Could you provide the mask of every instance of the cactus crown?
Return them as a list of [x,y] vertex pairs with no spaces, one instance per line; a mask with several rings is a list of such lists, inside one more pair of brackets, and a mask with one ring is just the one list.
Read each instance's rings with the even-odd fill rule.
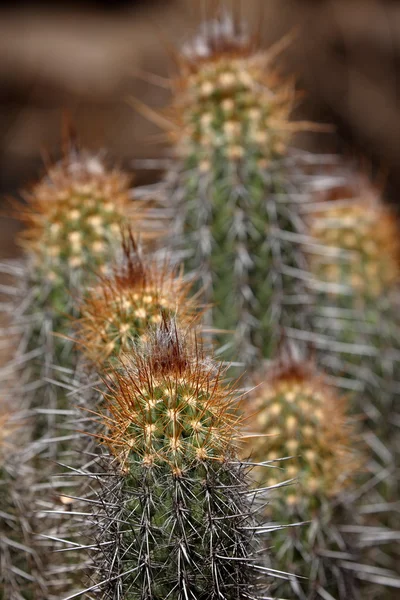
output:
[[347,422],[346,412],[347,404],[346,398],[337,397],[333,389],[327,385],[322,376],[316,372],[314,365],[309,362],[299,362],[286,357],[277,362],[266,375],[261,378],[262,382],[253,393],[252,402],[253,416],[251,422],[252,433],[260,434],[260,437],[250,438],[252,458],[257,462],[293,456],[281,469],[274,469],[275,475],[269,477],[268,484],[273,485],[291,478],[298,479],[298,487],[288,486],[286,501],[291,506],[317,507],[322,498],[335,497],[348,486],[360,466],[360,455],[353,448],[356,437],[354,427]]
[[150,258],[143,259],[132,234],[129,230],[123,236],[123,252],[122,261],[113,268],[110,276],[100,276],[98,284],[90,290],[81,306],[81,317],[78,322],[78,339],[88,356],[95,361],[103,361],[108,358],[116,357],[126,349],[129,341],[145,334],[148,327],[162,321],[162,312],[166,318],[172,318],[177,312],[180,325],[186,326],[196,318],[196,308],[195,301],[189,297],[190,284],[186,283],[181,275],[165,261],[161,264]]
[[340,252],[340,256],[324,258],[319,255],[311,255],[311,268],[321,281],[343,284],[367,297],[377,297],[400,281],[400,240],[399,229],[396,217],[392,209],[382,203],[380,191],[363,179],[358,179],[349,187],[330,190],[322,195],[327,207],[313,216],[310,226],[310,233],[323,247],[336,248]]
[[45,177],[34,186],[29,194],[25,194],[27,205],[21,207],[22,219],[28,225],[21,237],[21,243],[33,260],[36,270],[48,280],[58,281],[67,268],[72,273],[80,268],[93,267],[102,263],[109,254],[111,240],[119,239],[120,225],[129,202],[129,177],[118,169],[107,170],[100,157],[70,147],[63,159],[49,168]]
[[193,333],[182,334],[172,322],[163,321],[147,341],[140,340],[133,349],[122,358],[123,367],[115,371],[110,378],[109,391],[105,396],[110,418],[105,419],[108,430],[107,442],[113,454],[117,455],[125,468],[133,463],[148,465],[168,464],[175,473],[180,473],[197,461],[209,459],[224,460],[232,453],[238,420],[234,408],[236,400],[233,390],[222,382],[221,370],[212,360],[206,359]]
[[292,83],[282,84],[273,71],[265,69],[274,53],[258,51],[252,39],[242,32],[231,18],[225,14],[221,18],[204,24],[200,33],[190,45],[184,46],[180,61],[180,75],[175,81],[175,101],[170,110],[170,118],[176,124],[178,152],[189,159],[194,156],[205,172],[211,168],[210,151],[229,161],[239,160],[245,153],[257,160],[266,162],[283,154],[287,145],[289,133],[296,128],[287,124],[293,106],[294,92]]

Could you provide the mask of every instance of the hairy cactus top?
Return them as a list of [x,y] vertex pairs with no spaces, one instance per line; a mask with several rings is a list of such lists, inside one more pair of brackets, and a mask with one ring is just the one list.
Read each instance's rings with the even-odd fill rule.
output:
[[156,464],[170,465],[173,471],[179,472],[190,466],[197,460],[215,459],[224,460],[232,453],[238,418],[234,411],[236,399],[231,389],[222,382],[220,370],[215,363],[204,356],[192,333],[185,336],[177,331],[173,325],[163,322],[147,341],[140,341],[130,353],[122,358],[123,368],[113,373],[110,389],[106,397],[110,417],[106,417],[108,443],[112,452],[120,458],[123,464],[140,463],[150,466]]
[[295,508],[313,509],[319,506],[321,499],[334,497],[347,487],[360,467],[360,456],[354,448],[356,436],[354,428],[347,422],[346,411],[347,399],[338,397],[310,363],[299,363],[286,360],[275,365],[254,391],[250,410],[253,414],[249,425],[252,434],[259,434],[250,438],[246,450],[251,452],[252,459],[256,462],[271,461],[284,457],[294,457],[280,465],[282,469],[276,468],[273,475],[269,474],[268,484],[273,485],[291,478],[297,478],[298,485],[287,486],[286,503]]
[[205,24],[200,34],[189,44],[184,47],[180,62],[181,72],[175,83],[175,99],[169,115],[174,123],[178,124],[176,138],[179,152],[185,157],[195,157],[203,172],[211,169],[211,153],[216,152],[221,158],[234,163],[246,156],[261,161],[264,166],[272,159],[283,154],[286,148],[289,133],[296,124],[288,125],[288,118],[293,106],[294,93],[292,84],[283,85],[271,71],[266,71],[266,67],[276,52],[257,52],[253,39],[242,32],[229,16]]
[[400,236],[396,216],[391,208],[383,204],[379,191],[365,180],[360,178],[355,180],[353,176],[353,184],[347,187],[329,190],[322,196],[327,205],[311,219],[310,233],[322,247],[337,249],[338,255],[333,258],[329,256],[311,255],[311,266],[314,273],[322,281],[346,286],[367,298],[376,298],[400,281]]
[[45,177],[33,187],[29,194],[25,194],[27,205],[20,208],[22,214],[21,219],[26,222],[27,228],[22,235],[21,242],[32,260],[38,277],[56,283],[60,283],[67,269],[72,275],[80,269],[90,268],[104,263],[110,252],[110,243],[114,238],[119,239],[120,224],[128,208],[130,178],[124,173],[116,169],[109,171],[98,156],[72,149],[66,155],[64,159],[50,167]]
[[177,315],[181,326],[187,325],[196,318],[195,300],[188,295],[190,285],[165,261],[161,263],[149,258],[143,260],[131,233],[124,237],[122,262],[114,267],[110,276],[101,276],[98,284],[89,291],[81,307],[81,317],[78,322],[78,338],[88,356],[96,362],[115,357],[127,349],[129,341],[143,335],[148,327],[162,321],[162,314],[166,319]]

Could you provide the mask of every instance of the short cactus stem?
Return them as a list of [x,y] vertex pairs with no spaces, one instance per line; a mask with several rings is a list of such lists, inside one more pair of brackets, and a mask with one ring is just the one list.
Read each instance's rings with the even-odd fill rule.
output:
[[240,25],[225,13],[214,22],[205,23],[200,34],[184,47],[179,62],[180,74],[173,82],[174,98],[167,115],[173,126],[171,135],[176,160],[166,178],[167,201],[174,200],[175,215],[172,244],[184,259],[187,271],[198,275],[204,291],[205,301],[211,305],[210,322],[220,333],[218,341],[231,347],[225,356],[251,363],[262,355],[271,357],[279,337],[277,323],[284,326],[294,320],[301,323],[301,316],[285,298],[300,292],[301,280],[296,281],[295,289],[293,274],[304,269],[304,258],[299,241],[303,226],[297,209],[301,195],[299,162],[301,156],[289,148],[294,132],[313,125],[290,121],[295,95],[293,83],[280,81],[271,66],[276,54],[285,46],[284,41],[266,52],[257,48],[254,39],[245,33]]
[[278,582],[275,591],[279,597],[313,598],[314,591],[320,587],[322,596],[344,599],[357,597],[357,585],[351,572],[340,566],[340,559],[335,560],[335,553],[346,552],[349,561],[357,563],[358,554],[340,530],[340,525],[351,523],[357,525],[362,521],[355,504],[348,500],[356,487],[362,464],[362,453],[355,448],[357,437],[355,426],[349,422],[347,415],[347,399],[336,394],[311,362],[300,362],[285,355],[260,377],[260,383],[252,393],[247,411],[249,415],[247,444],[244,451],[256,465],[267,462],[275,467],[267,473],[257,466],[254,470],[256,485],[276,486],[275,494],[266,508],[273,521],[288,524],[299,522],[306,523],[287,534],[281,530],[272,534],[272,543],[279,567],[296,575],[289,582]]
[[254,537],[255,521],[244,468],[237,459],[236,439],[240,422],[238,414],[238,398],[234,389],[223,382],[221,368],[204,354],[192,331],[184,334],[171,322],[165,321],[145,340],[140,340],[120,358],[109,378],[109,389],[105,396],[104,437],[116,469],[110,484],[110,472],[96,503],[105,508],[92,515],[96,530],[101,531],[100,552],[96,552],[93,568],[100,577],[98,588],[102,598],[115,598],[159,600],[169,597],[179,599],[256,598],[258,589],[264,588],[254,568],[257,544]]

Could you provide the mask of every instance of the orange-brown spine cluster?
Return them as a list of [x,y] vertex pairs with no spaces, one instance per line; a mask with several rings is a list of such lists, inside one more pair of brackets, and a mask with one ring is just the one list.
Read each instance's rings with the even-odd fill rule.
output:
[[112,452],[121,458],[124,464],[132,461],[148,465],[166,464],[175,469],[184,469],[191,466],[195,461],[214,460],[223,461],[233,454],[235,449],[235,439],[240,421],[237,411],[237,400],[232,389],[222,381],[221,368],[206,357],[194,333],[190,330],[183,336],[172,322],[164,321],[145,341],[141,341],[120,358],[121,366],[111,374],[109,393],[105,397],[109,415],[106,419],[107,440]]
[[143,257],[131,232],[124,233],[122,259],[111,268],[111,273],[99,276],[97,285],[88,290],[81,307],[81,316],[77,324],[77,337],[85,353],[96,363],[115,358],[128,349],[130,344],[136,339],[147,335],[147,329],[161,322],[163,318],[168,319],[176,316],[180,326],[185,327],[195,322],[200,313],[197,309],[195,298],[190,296],[191,284],[185,281],[181,271],[171,266],[169,259],[158,260],[150,257]]

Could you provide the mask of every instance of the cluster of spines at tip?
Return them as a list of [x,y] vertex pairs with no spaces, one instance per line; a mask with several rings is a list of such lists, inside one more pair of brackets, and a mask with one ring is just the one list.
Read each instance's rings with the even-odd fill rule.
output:
[[195,322],[197,312],[195,299],[189,295],[190,284],[184,281],[182,274],[166,260],[161,261],[148,257],[144,257],[133,236],[131,230],[123,232],[122,248],[123,255],[120,261],[114,265],[109,274],[99,276],[97,284],[87,291],[80,309],[81,316],[77,322],[77,338],[85,353],[94,361],[98,363],[110,359],[116,358],[129,348],[130,343],[147,334],[147,329],[158,324],[164,319],[176,318],[182,328]]
[[293,85],[278,83],[275,73],[265,71],[265,67],[270,59],[268,53],[255,53],[251,44],[244,45],[232,52],[229,45],[221,42],[219,49],[205,58],[194,61],[182,55],[181,68],[181,75],[175,82],[175,100],[169,112],[171,120],[179,125],[179,134],[175,137],[178,144],[178,151],[191,161],[195,161],[200,171],[207,172],[211,170],[213,161],[210,157],[210,152],[230,164],[245,158],[264,168],[275,158],[282,156],[285,152],[292,127],[287,124],[293,105]]
[[120,241],[120,226],[128,216],[130,176],[117,169],[108,170],[101,157],[79,150],[72,146],[68,148],[63,159],[48,168],[47,174],[25,195],[26,204],[19,206],[19,218],[26,223],[26,228],[21,236],[21,242],[39,276],[53,283],[61,283],[65,278],[67,272],[73,273],[103,265],[109,256],[111,247]]
[[400,245],[399,228],[396,215],[391,207],[385,204],[381,198],[381,191],[364,177],[349,174],[348,185],[335,187],[323,193],[319,211],[313,214],[309,220],[309,233],[323,251],[310,254],[310,266],[312,274],[322,283],[342,285],[344,290],[351,291],[364,298],[378,298],[395,287],[400,279]]
[[164,320],[156,330],[149,334],[148,340],[140,342],[121,358],[122,369],[114,369],[110,376],[109,390],[106,396],[106,403],[109,413],[107,420],[107,440],[112,453],[119,457],[127,468],[131,461],[147,464],[168,464],[178,472],[193,461],[210,459],[223,460],[232,452],[238,424],[235,397],[230,387],[222,381],[220,367],[206,357],[193,331],[189,330],[184,336],[177,330],[176,326]]
[[[284,457],[289,457],[287,461],[278,465],[268,476],[268,485],[272,486],[294,478],[296,485],[288,485],[282,499],[284,505],[305,511],[318,508],[323,502],[336,497],[343,491],[354,486],[362,463],[361,454],[356,446],[357,432],[354,424],[349,421],[347,399],[339,396],[317,371],[313,363],[285,358],[272,365],[269,371],[260,376],[260,384],[253,392],[249,409],[251,416],[248,426],[250,432],[246,449],[255,463],[272,462]],[[265,472],[261,471],[260,476],[265,478]]]

